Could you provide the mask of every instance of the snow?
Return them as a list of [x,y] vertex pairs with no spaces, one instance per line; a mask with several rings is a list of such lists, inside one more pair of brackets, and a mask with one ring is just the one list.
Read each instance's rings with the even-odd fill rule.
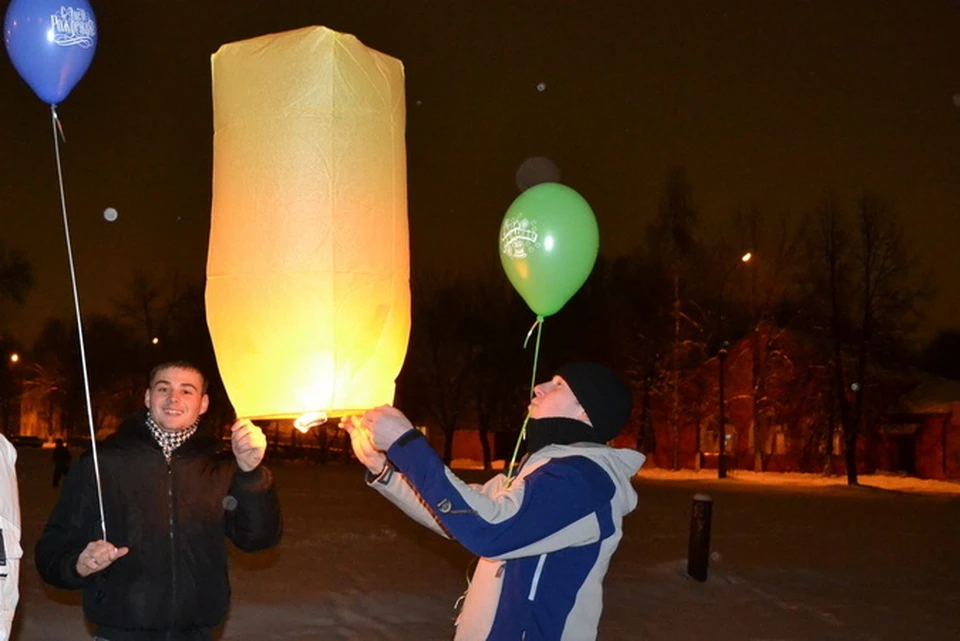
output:
[[[605,640],[683,641],[697,639],[716,641],[951,640],[960,639],[960,597],[955,574],[959,570],[960,484],[889,476],[861,476],[862,487],[847,487],[843,477],[767,474],[733,471],[730,478],[717,480],[715,471],[642,470],[634,482],[640,496],[639,508],[624,521],[625,534],[605,582],[605,609],[598,638]],[[280,548],[255,555],[231,551],[233,610],[220,638],[225,641],[282,640],[449,640],[453,603],[465,587],[465,572],[471,558],[465,551],[410,521],[362,482],[362,469],[354,462],[324,466],[267,460],[277,477],[287,529]],[[26,562],[22,568],[21,595],[13,639],[22,641],[86,638],[78,594],[43,586],[32,564],[32,550],[58,491],[50,487],[51,465],[48,451],[21,449],[19,462]],[[685,573],[692,496],[700,492],[713,497],[712,549],[715,554],[706,583],[692,581]],[[466,480],[479,481],[489,475],[481,470],[460,469]]]
[[[762,473],[740,470],[728,471],[728,478],[723,481],[726,485],[757,485],[769,487],[804,487],[808,488],[847,487],[846,476],[828,476],[800,473]],[[896,474],[873,474],[871,475],[858,475],[858,482],[861,487],[908,493],[960,495],[960,482],[925,479]],[[684,470],[674,471],[654,468],[641,470],[638,477],[644,479],[667,481],[683,481],[696,480],[709,482],[717,478],[717,470],[702,470],[698,471]]]

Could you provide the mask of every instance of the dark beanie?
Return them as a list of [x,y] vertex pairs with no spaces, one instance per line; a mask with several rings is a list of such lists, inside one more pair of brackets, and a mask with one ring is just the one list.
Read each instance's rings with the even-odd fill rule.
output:
[[607,367],[597,363],[583,362],[565,365],[555,373],[565,380],[585,411],[601,442],[606,442],[617,436],[629,420],[632,407],[632,394],[619,375]]

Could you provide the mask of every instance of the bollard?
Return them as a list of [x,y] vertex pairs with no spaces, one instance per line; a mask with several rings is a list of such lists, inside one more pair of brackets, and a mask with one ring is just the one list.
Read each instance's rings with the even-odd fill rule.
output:
[[710,551],[710,538],[712,511],[712,500],[710,496],[705,494],[695,494],[693,498],[690,531],[687,572],[694,579],[700,581],[706,581],[707,577]]

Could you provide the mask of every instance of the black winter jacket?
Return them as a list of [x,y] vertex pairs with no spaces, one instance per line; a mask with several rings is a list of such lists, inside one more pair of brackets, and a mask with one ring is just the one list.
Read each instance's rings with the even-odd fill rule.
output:
[[76,573],[77,557],[89,542],[103,538],[92,455],[84,454],[68,475],[66,483],[35,550],[35,562],[44,581],[68,590],[82,588],[86,619],[100,627],[97,634],[113,641],[203,639],[224,619],[229,605],[226,536],[243,551],[263,550],[277,544],[282,534],[281,513],[271,474],[263,465],[248,474],[239,469],[232,453],[202,422],[196,433],[175,451],[169,464],[146,425],[144,409],[126,420],[116,432],[97,446],[108,542],[131,550],[105,570],[85,578]]

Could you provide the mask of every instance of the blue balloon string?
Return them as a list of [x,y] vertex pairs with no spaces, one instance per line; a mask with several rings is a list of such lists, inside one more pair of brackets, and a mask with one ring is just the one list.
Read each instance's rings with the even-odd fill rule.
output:
[[88,422],[91,440],[91,448],[97,486],[103,540],[108,540],[105,522],[100,474],[98,460],[98,455],[92,409],[85,345],[79,300],[77,281],[67,214],[58,131],[62,136],[62,127],[56,111],[56,105],[51,104],[51,111],[56,158],[63,225],[69,264],[74,304],[76,316],[81,363],[82,380],[84,389]]

